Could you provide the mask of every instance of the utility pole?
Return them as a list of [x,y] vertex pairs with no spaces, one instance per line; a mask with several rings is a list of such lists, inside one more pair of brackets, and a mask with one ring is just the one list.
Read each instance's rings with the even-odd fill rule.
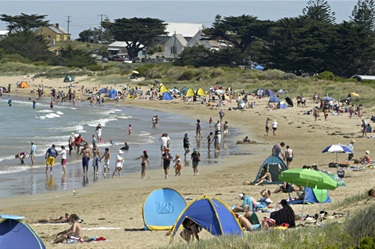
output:
[[103,14],[98,15],[100,16],[100,35],[99,39],[102,44],[103,29],[102,28],[103,17],[106,15]]
[[[69,31],[70,25],[70,21],[71,23],[70,18],[72,16],[67,16],[68,20],[67,21],[67,33],[70,35]],[[70,38],[70,37],[69,35],[69,39],[66,41],[69,42]]]

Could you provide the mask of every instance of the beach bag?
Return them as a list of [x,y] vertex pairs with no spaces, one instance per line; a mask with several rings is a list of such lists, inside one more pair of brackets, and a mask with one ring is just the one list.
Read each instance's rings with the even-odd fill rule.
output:
[[337,163],[331,162],[330,162],[328,166],[331,167],[336,167],[339,165]]

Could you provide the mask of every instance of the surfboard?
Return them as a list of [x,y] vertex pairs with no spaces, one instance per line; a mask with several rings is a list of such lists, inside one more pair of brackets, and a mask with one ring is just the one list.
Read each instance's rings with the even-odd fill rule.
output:
[[6,219],[10,219],[19,220],[25,219],[25,217],[23,216],[14,215],[6,214],[0,214],[0,218]]

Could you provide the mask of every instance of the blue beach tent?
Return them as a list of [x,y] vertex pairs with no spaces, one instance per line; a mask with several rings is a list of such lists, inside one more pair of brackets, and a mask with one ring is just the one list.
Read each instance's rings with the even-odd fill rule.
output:
[[109,98],[115,98],[116,97],[118,93],[117,90],[113,89],[109,90],[109,91],[108,95],[109,93]]
[[215,236],[226,235],[242,235],[243,233],[240,225],[233,212],[229,209],[227,205],[220,200],[214,197],[203,196],[191,202],[182,212],[176,221],[171,233],[171,238],[173,238],[182,224],[185,218],[187,217]]
[[[305,194],[305,203],[309,204],[318,203],[330,203],[331,201],[331,199],[329,195],[329,191],[326,189],[321,189],[313,188],[315,189],[305,187],[304,190]],[[303,204],[304,202],[303,200],[293,200],[287,203],[291,204]]]
[[145,229],[152,230],[169,230],[174,224],[176,220],[182,211],[186,207],[186,203],[183,197],[176,190],[169,188],[163,188],[161,189],[157,189],[150,193],[146,199],[143,206],[143,217]]
[[282,183],[279,179],[279,174],[280,176],[281,172],[288,169],[286,165],[282,159],[280,157],[271,155],[266,159],[260,167],[258,173],[254,182],[258,182],[261,177],[261,173],[263,168],[266,167],[272,178],[272,182],[263,182],[263,184],[278,184]]
[[99,93],[107,93],[107,88],[103,88],[99,90]]
[[170,93],[171,92],[164,92],[163,95],[162,100],[172,100],[173,98]]
[[182,95],[186,95],[186,94],[188,90],[189,89],[185,86],[183,87],[182,87],[180,92],[181,92]]
[[30,226],[26,222],[21,221],[24,217],[15,216],[11,215],[0,215],[0,219],[1,218],[5,219],[0,223],[0,248],[24,249],[25,248],[42,249],[46,248],[42,240]]
[[266,96],[273,97],[274,95],[273,91],[269,89],[266,89],[264,92],[264,96]]
[[269,99],[269,103],[273,103],[280,102],[279,98],[275,97],[277,96],[273,96]]

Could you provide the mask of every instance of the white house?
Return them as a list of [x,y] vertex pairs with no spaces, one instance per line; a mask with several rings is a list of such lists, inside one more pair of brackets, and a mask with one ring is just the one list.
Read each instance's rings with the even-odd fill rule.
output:
[[164,46],[165,50],[164,53],[164,57],[168,59],[172,59],[177,57],[187,45],[188,43],[184,37],[180,34],[174,34],[166,43]]
[[126,49],[127,43],[124,41],[116,41],[108,45],[108,51],[110,55],[123,54],[127,55],[128,54],[127,47]]

